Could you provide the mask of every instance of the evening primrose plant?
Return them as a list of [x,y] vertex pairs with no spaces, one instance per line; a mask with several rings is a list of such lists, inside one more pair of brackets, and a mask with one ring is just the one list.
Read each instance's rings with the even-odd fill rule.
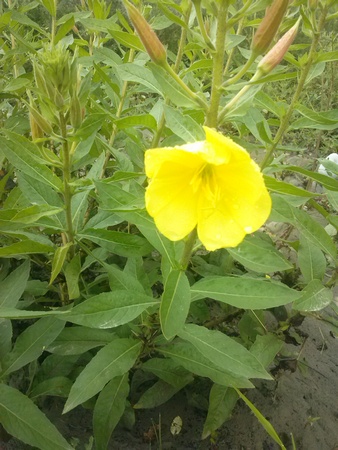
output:
[[[336,29],[337,15],[332,0],[288,2],[284,0],[211,1],[193,0],[159,2],[84,0],[70,14],[62,15],[56,0],[8,3],[0,19],[3,44],[0,153],[2,168],[0,226],[1,230],[0,319],[0,422],[7,433],[40,450],[73,448],[43,413],[46,396],[59,396],[64,415],[75,408],[87,407],[93,411],[93,433],[96,449],[105,450],[118,423],[134,423],[138,410],[163,405],[177,393],[203,389],[208,407],[201,438],[214,437],[240,399],[251,409],[272,439],[285,448],[277,432],[249,400],[251,390],[260,379],[274,381],[269,371],[273,365],[276,373],[289,335],[303,341],[296,328],[306,314],[328,319],[324,307],[335,311],[332,289],[337,279],[337,230],[338,180],[312,171],[316,160],[305,161],[314,139],[319,147],[324,135],[334,142],[337,125],[337,91],[334,78],[325,103],[317,88],[318,78],[332,72],[338,57],[335,40],[327,52],[320,39]],[[51,17],[48,31],[34,19],[38,2]],[[181,35],[176,48],[170,38],[174,31]],[[319,195],[311,182],[320,184]],[[288,83],[287,93],[280,88]]]

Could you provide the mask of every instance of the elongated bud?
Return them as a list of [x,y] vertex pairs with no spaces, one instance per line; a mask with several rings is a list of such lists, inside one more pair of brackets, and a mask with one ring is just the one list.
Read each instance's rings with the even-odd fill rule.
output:
[[261,73],[266,74],[268,73],[282,61],[286,53],[296,37],[300,21],[300,17],[295,25],[286,33],[282,37],[273,47],[262,59],[259,63],[257,68]]
[[29,118],[31,131],[32,139],[35,140],[43,137],[44,135],[43,131],[42,130],[37,123],[33,115],[30,110],[29,114]]
[[252,43],[252,51],[257,55],[263,54],[269,47],[272,41],[276,34],[286,12],[288,6],[289,0],[274,0],[271,6],[267,8],[265,16],[261,22],[254,36]]
[[128,1],[124,0],[124,3],[127,10],[128,15],[136,30],[147,52],[151,58],[153,62],[159,65],[165,64],[167,60],[166,51],[163,45],[160,41],[156,34],[135,6]]

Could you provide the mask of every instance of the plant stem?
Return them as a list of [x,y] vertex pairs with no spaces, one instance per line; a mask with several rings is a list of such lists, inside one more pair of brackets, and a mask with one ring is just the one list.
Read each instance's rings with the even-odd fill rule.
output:
[[202,13],[201,2],[195,2],[194,4],[196,12],[196,15],[201,34],[206,44],[210,49],[214,51],[216,49],[215,48],[208,35],[206,31]]
[[[120,102],[119,102],[116,113],[116,119],[120,118],[122,114],[125,101],[127,95],[128,81],[124,81],[121,92]],[[109,143],[110,148],[113,145],[118,129],[117,125],[114,123],[112,128],[112,132],[110,136]],[[108,150],[105,157],[105,161],[101,174],[101,178],[103,178],[105,173],[106,168],[110,159],[111,154]],[[130,63],[134,60],[135,50],[131,49],[129,54],[128,63]]]
[[[62,159],[63,163],[63,183],[64,185],[63,194],[65,206],[67,229],[66,233],[67,237],[67,242],[74,244],[74,233],[72,219],[71,203],[72,195],[70,184],[71,178],[71,161],[69,147],[67,137],[66,121],[64,115],[61,111],[59,114],[59,119],[61,135],[63,139],[62,149],[63,157]],[[72,246],[70,249],[70,257],[74,256],[74,249]]]
[[198,95],[189,88],[180,77],[174,70],[166,61],[162,66],[167,73],[176,81],[189,96],[191,98],[197,102],[202,108],[206,110],[208,106],[205,100]]
[[217,24],[216,39],[216,51],[213,58],[213,63],[212,86],[210,104],[206,119],[206,125],[216,128],[218,124],[218,112],[221,95],[221,89],[223,77],[225,44],[227,11],[228,7],[227,1],[223,1],[220,6]]
[[[173,71],[174,70],[176,73],[179,71],[179,67],[182,60],[185,45],[187,36],[187,28],[182,27],[177,55]],[[157,129],[156,133],[154,134],[153,139],[151,145],[152,148],[156,148],[158,145],[162,135],[165,125],[165,116],[164,112],[162,112]],[[185,18],[185,22],[187,25],[191,13],[192,5],[190,4],[186,11]],[[164,102],[165,105],[169,104],[170,100],[167,96]]]
[[327,6],[323,8],[322,13],[319,20],[318,29],[313,34],[313,38],[311,46],[308,54],[308,58],[306,63],[302,69],[299,80],[297,88],[294,94],[288,109],[286,113],[281,120],[280,125],[272,144],[268,148],[265,156],[261,164],[261,169],[264,169],[270,162],[274,151],[282,138],[288,127],[292,114],[297,103],[300,97],[304,90],[304,86],[309,72],[316,54],[316,50],[319,40],[321,32],[325,24],[325,21],[328,10]]
[[251,66],[255,60],[257,56],[256,54],[252,52],[249,58],[242,68],[239,72],[224,83],[223,86],[224,87],[234,84],[237,81],[246,73]]

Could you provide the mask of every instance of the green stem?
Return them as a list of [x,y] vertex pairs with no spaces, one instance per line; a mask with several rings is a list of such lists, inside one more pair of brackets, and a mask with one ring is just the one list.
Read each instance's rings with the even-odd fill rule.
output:
[[288,109],[286,113],[281,120],[280,125],[273,142],[267,150],[266,154],[261,164],[261,169],[264,169],[270,162],[273,156],[273,152],[274,152],[278,144],[282,138],[288,127],[292,114],[297,103],[300,97],[304,90],[304,86],[309,72],[316,54],[316,50],[319,40],[321,32],[325,24],[326,14],[327,16],[328,9],[326,6],[322,11],[318,26],[318,31],[313,33],[313,38],[311,46],[309,51],[308,58],[306,63],[302,69],[299,80],[298,85],[290,104]]
[[182,88],[189,96],[191,98],[197,102],[203,109],[207,109],[208,106],[206,102],[188,87],[184,82],[174,70],[166,61],[162,66],[166,71]]
[[226,24],[228,5],[226,1],[223,1],[220,6],[217,23],[216,40],[216,51],[213,58],[213,63],[212,86],[210,104],[206,119],[206,125],[216,128],[218,124],[218,112],[221,95],[221,88],[223,79],[224,61],[225,46],[226,28]]
[[223,86],[224,87],[231,85],[238,81],[248,70],[251,66],[255,60],[257,56],[256,54],[252,52],[249,59],[247,61],[239,72],[224,83]]
[[[71,180],[71,160],[68,142],[67,137],[67,133],[66,122],[64,114],[60,111],[59,116],[60,129],[63,140],[62,148],[63,158],[62,157],[63,165],[63,194],[65,206],[67,229],[66,234],[67,238],[67,242],[74,244],[74,233],[72,219],[71,203],[72,195],[70,184]],[[70,250],[70,256],[73,256],[74,252],[73,246]]]
[[259,70],[257,70],[257,71],[253,76],[249,82],[243,87],[221,111],[218,118],[219,123],[221,123],[226,115],[236,104],[243,95],[252,87],[252,83],[257,80],[263,76],[263,73]]
[[[122,114],[125,101],[127,95],[128,81],[124,81],[121,92],[120,102],[119,102],[116,113],[116,119],[120,118]],[[109,146],[111,147],[114,143],[118,128],[114,122],[112,129],[112,132],[109,139]],[[105,157],[105,161],[101,174],[101,178],[103,178],[105,173],[106,168],[110,159],[111,154],[108,150]],[[130,63],[134,60],[135,50],[131,49],[129,54],[128,63]]]
[[215,48],[208,35],[206,31],[202,13],[201,2],[194,2],[195,9],[196,11],[196,15],[201,34],[206,44],[210,49],[214,51],[216,49]]
[[52,16],[52,20],[51,33],[51,45],[53,48],[55,44],[56,28],[56,17],[54,16]]
[[197,236],[197,228],[195,228],[190,234],[186,240],[184,249],[180,264],[182,270],[186,270],[188,266],[193,249]]
[[[173,71],[174,70],[177,73],[179,70],[180,63],[181,63],[184,51],[184,47],[186,42],[187,34],[187,28],[183,27],[182,28],[177,55]],[[165,125],[165,116],[164,112],[162,112],[157,129],[156,133],[154,135],[151,146],[153,148],[157,147],[161,138]],[[190,4],[186,11],[185,18],[185,23],[188,24],[190,15],[191,13],[192,5]],[[167,96],[164,103],[165,105],[169,104],[170,100]]]

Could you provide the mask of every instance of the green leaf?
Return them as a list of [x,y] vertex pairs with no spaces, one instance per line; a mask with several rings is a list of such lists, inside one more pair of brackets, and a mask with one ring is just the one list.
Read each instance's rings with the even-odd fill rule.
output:
[[211,298],[229,304],[238,308],[258,310],[265,309],[288,304],[300,297],[301,293],[292,289],[280,283],[268,280],[254,279],[243,277],[236,278],[219,276],[207,277],[197,282],[191,287],[192,301],[205,298]]
[[11,307],[15,308],[23,293],[26,287],[30,271],[30,263],[28,259],[8,275],[5,279],[0,282],[0,290],[1,294],[0,299],[0,308],[7,307]]
[[316,59],[317,62],[321,62],[336,61],[338,60],[338,51],[332,51],[330,52],[323,52],[319,53]]
[[204,356],[191,344],[187,342],[179,342],[175,341],[173,344],[161,347],[157,347],[157,351],[174,360],[179,365],[183,367],[190,372],[202,377],[208,377],[214,382],[223,386],[235,386],[243,388],[252,388],[253,386],[251,382],[246,378],[231,374],[228,370],[221,369],[218,365],[212,363],[209,359]]
[[0,248],[0,257],[13,257],[26,254],[50,253],[54,251],[54,247],[39,243],[28,239],[23,241],[19,242]]
[[178,136],[185,142],[192,142],[205,140],[205,134],[202,127],[189,116],[188,115],[184,115],[178,110],[170,107],[164,104],[164,110],[166,122],[167,126]]
[[56,0],[38,0],[48,11],[51,15],[51,16],[56,17]]
[[162,380],[157,381],[157,382],[141,395],[141,397],[138,401],[134,406],[135,409],[154,408],[161,405],[165,403],[184,387],[184,386],[193,381],[192,377],[188,380],[186,379],[182,381],[181,385],[177,386],[173,386],[169,384]]
[[2,361],[2,366],[1,377],[5,377],[9,374],[19,369],[39,357],[44,351],[46,346],[50,344],[60,333],[64,327],[64,323],[53,317],[48,318],[42,318],[26,329],[18,336],[13,349]]
[[289,269],[293,267],[274,246],[270,240],[270,242],[256,234],[256,235],[247,236],[243,242],[237,247],[232,249],[228,249],[228,251],[232,257],[248,269],[261,273],[266,273],[280,271]]
[[31,399],[35,399],[41,396],[51,396],[68,397],[72,385],[72,381],[69,378],[62,376],[47,379],[36,385],[32,390],[29,395]]
[[337,253],[337,249],[331,238],[322,226],[315,220],[306,212],[302,210],[296,208],[292,208],[293,215],[294,219],[294,224],[298,229],[305,239],[306,239],[315,246],[320,248],[334,259],[336,258]]
[[238,395],[234,389],[216,384],[214,384],[210,390],[209,401],[209,405],[207,417],[203,428],[202,439],[206,439],[208,436],[213,435],[216,430],[227,420],[229,419],[238,399]]
[[66,266],[64,271],[65,275],[68,292],[69,299],[72,300],[77,298],[80,296],[79,283],[79,279],[81,271],[81,257],[79,252],[72,259]]
[[83,228],[85,217],[88,207],[88,202],[89,190],[85,191],[74,194],[71,201],[72,220],[74,233],[76,233]]
[[65,327],[54,341],[46,349],[48,352],[60,355],[80,355],[94,348],[103,346],[110,342],[117,337],[115,334],[105,330],[91,328],[80,326]]
[[153,220],[149,216],[149,220],[146,226],[137,225],[138,228],[148,241],[162,256],[168,260],[172,268],[178,267],[178,263],[176,261],[175,242],[171,241],[161,234],[158,230]]
[[146,127],[155,130],[157,129],[157,124],[156,120],[152,115],[148,114],[143,114],[141,115],[134,115],[115,120],[115,124],[120,130],[125,128],[141,126],[142,127]]
[[300,311],[319,311],[323,309],[330,304],[333,300],[333,294],[332,290],[325,287],[320,280],[313,279],[304,289],[302,296],[293,303],[293,309]]
[[261,363],[263,367],[267,367],[271,364],[274,359],[276,355],[281,349],[283,346],[283,341],[279,339],[273,334],[267,334],[265,335],[257,335],[256,339],[253,345],[251,346],[250,351]]
[[143,256],[149,254],[153,247],[143,238],[139,236],[116,231],[97,229],[87,229],[82,231],[82,233],[78,234],[78,238],[83,239],[87,239],[97,244],[101,247],[106,249],[113,253],[126,257],[135,256]]
[[306,284],[315,279],[321,280],[324,277],[326,269],[326,259],[324,255],[320,249],[316,246],[315,246],[307,239],[301,234],[300,237],[300,243],[298,251],[298,263]]
[[325,192],[328,200],[330,204],[335,211],[338,212],[338,192],[334,191],[332,191],[326,190]]
[[[19,186],[24,196],[32,203],[40,205],[47,204],[54,207],[58,208],[64,206],[61,199],[57,192],[54,191],[52,187],[38,181],[37,179],[22,173],[17,173]],[[60,221],[60,228],[62,225]]]
[[244,378],[258,378],[271,379],[271,377],[265,370],[259,361],[243,346],[231,338],[219,331],[215,330],[209,330],[204,327],[192,324],[185,325],[184,330],[179,333],[180,337],[194,345],[197,350],[214,364],[236,376]]
[[140,353],[142,343],[129,339],[116,339],[101,349],[92,359],[83,370],[77,378],[71,389],[68,400],[67,401],[63,413],[67,412],[89,399],[99,392],[113,378],[122,376],[131,369]]
[[190,294],[190,287],[188,279],[184,272],[179,270],[172,270],[169,274],[165,284],[160,307],[160,319],[161,327],[164,337],[169,340],[179,333],[183,327],[189,311],[191,295]]
[[93,414],[93,429],[95,440],[95,448],[98,450],[106,450],[108,447],[108,443],[111,435],[123,414],[126,405],[126,401],[129,391],[128,374],[124,374],[123,376],[114,378],[103,388],[96,402]]
[[173,386],[181,386],[184,380],[188,377],[191,379],[191,374],[172,359],[166,358],[151,358],[142,364],[142,370],[148,372],[152,373],[162,380],[169,384]]
[[102,126],[104,122],[107,117],[107,114],[103,113],[91,113],[86,117],[82,123],[80,128],[75,133],[74,137],[77,138],[81,139],[82,141],[85,140],[98,131]]
[[52,268],[51,277],[49,283],[50,284],[52,284],[55,279],[58,275],[62,269],[64,263],[69,249],[73,244],[69,243],[65,245],[57,248],[54,254],[52,262]]
[[318,197],[318,193],[313,193],[292,185],[293,184],[286,183],[282,181],[279,181],[272,177],[264,175],[264,181],[267,188],[271,191],[283,194],[293,195],[296,196],[308,198]]
[[13,333],[12,324],[10,320],[0,318],[0,334],[1,338],[0,343],[0,365],[1,367],[2,359],[11,351],[12,345],[12,339]]
[[120,76],[123,81],[130,81],[138,83],[148,88],[152,92],[162,95],[161,88],[150,70],[146,68],[135,63],[127,63],[116,67],[118,75]]
[[286,449],[275,430],[271,424],[260,412],[236,387],[235,389],[238,395],[247,405],[258,420],[266,431],[271,437],[273,440],[279,444],[282,450],[286,450]]
[[61,316],[69,314],[69,311],[56,310],[46,311],[29,311],[12,308],[5,307],[0,309],[0,318],[11,319],[29,319],[54,316]]
[[61,25],[56,34],[54,41],[56,45],[62,38],[66,36],[68,32],[72,29],[75,24],[75,20],[73,15],[71,15],[71,17]]
[[29,398],[16,389],[4,384],[0,384],[0,421],[7,432],[18,439],[31,446],[44,450],[74,450],[62,436],[55,427]]
[[119,43],[129,48],[140,51],[144,52],[146,51],[140,39],[137,35],[135,35],[125,32],[117,30],[110,29],[109,32],[114,39]]
[[74,307],[65,319],[73,323],[94,328],[112,328],[130,322],[142,313],[143,311],[152,306],[158,305],[158,300],[144,294],[134,291],[116,290],[116,291],[99,294],[86,300],[82,303]]
[[111,291],[118,290],[130,290],[137,291],[144,294],[144,289],[141,283],[137,279],[136,277],[130,275],[124,271],[122,271],[112,265],[104,264],[104,267],[108,274],[109,284]]
[[52,207],[48,205],[34,205],[27,208],[22,209],[16,214],[12,217],[11,221],[26,224],[32,224],[40,219],[41,217],[52,216],[59,213],[59,212],[63,211],[63,208],[58,208]]
[[330,190],[337,191],[338,191],[338,180],[335,179],[328,176],[324,175],[308,170],[302,168],[297,166],[287,165],[282,165],[284,166],[280,166],[280,170],[286,171],[290,171],[302,174],[311,179],[318,182],[319,183],[324,187]]
[[161,92],[163,96],[168,96],[173,103],[177,106],[186,108],[199,106],[198,102],[191,97],[178,83],[178,82],[173,79],[171,75],[166,72],[163,68],[153,63],[150,63],[149,66],[157,82],[161,87]]
[[6,131],[6,135],[11,139],[9,140],[0,136],[0,143],[3,151],[7,158],[15,167],[15,168],[32,177],[44,184],[51,187],[61,193],[63,186],[62,182],[47,166],[37,163],[33,156],[37,152],[35,144],[23,137],[11,132]]

